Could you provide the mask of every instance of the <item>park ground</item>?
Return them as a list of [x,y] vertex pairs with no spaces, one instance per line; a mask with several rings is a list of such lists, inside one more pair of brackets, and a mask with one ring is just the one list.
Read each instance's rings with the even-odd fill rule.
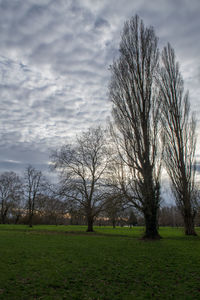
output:
[[111,300],[118,299],[122,300],[135,299],[200,299],[200,229],[197,228],[198,237],[185,237],[182,228],[160,228],[160,233],[163,238],[158,241],[145,241],[139,238],[143,235],[143,227],[125,228],[95,227],[95,233],[86,233],[86,226],[52,226],[40,225],[29,228],[24,225],[0,225],[0,299],[7,300],[51,299],[59,300],[63,299],[92,300],[104,299]]

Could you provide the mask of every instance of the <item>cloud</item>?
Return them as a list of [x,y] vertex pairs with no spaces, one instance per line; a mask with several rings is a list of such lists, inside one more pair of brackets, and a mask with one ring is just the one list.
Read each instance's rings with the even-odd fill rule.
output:
[[102,29],[108,27],[110,27],[109,23],[108,22],[108,21],[101,17],[97,18],[94,24],[94,27],[98,29]]
[[[1,155],[0,170],[12,167],[22,169],[27,162],[38,164],[44,169],[48,162],[48,157],[51,149],[59,146],[90,126],[104,122],[109,115],[111,106],[108,100],[109,66],[118,54],[119,41],[124,21],[137,13],[142,17],[147,25],[153,25],[159,37],[161,47],[169,41],[175,48],[186,83],[186,88],[190,89],[192,108],[199,112],[198,104],[200,93],[199,83],[200,79],[200,62],[199,19],[200,8],[198,0],[184,1],[143,1],[87,0],[82,1],[70,0],[46,0],[40,1],[32,0],[26,1],[20,0],[0,1],[0,79],[0,96],[1,101],[0,122],[0,151]],[[18,161],[21,163],[14,163],[10,161]]]

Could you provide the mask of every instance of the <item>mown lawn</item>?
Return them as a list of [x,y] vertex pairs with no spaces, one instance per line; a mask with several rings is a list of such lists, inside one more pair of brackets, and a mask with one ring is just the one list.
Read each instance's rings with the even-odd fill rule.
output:
[[22,225],[0,225],[0,299],[24,300],[33,299],[88,299],[110,299],[200,299],[200,237],[185,237],[181,229],[161,228],[160,233],[164,238],[159,241],[144,241],[139,239],[144,229],[138,227],[131,229],[127,228],[95,227],[95,234],[85,233],[86,227],[82,226],[35,226],[31,229]]

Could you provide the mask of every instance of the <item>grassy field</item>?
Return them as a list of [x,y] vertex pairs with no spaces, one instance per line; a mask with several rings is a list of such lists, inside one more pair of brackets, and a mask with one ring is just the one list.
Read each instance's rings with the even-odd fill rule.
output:
[[[160,233],[164,239],[158,241],[144,241],[139,239],[143,232],[143,228],[123,228],[95,227],[95,233],[85,233],[86,227],[82,226],[35,226],[31,229],[22,225],[0,225],[0,299],[24,300],[33,299],[85,299],[89,300],[110,299],[200,299],[200,237],[184,237],[182,229],[160,228]],[[200,230],[196,231],[200,234]]]

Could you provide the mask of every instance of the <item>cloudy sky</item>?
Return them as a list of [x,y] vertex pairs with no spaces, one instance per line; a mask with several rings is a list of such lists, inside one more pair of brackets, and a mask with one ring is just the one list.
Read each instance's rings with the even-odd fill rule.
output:
[[[82,130],[94,125],[105,122],[110,113],[110,104],[108,100],[109,66],[117,56],[120,37],[124,21],[137,13],[144,21],[146,25],[153,25],[159,40],[160,49],[169,41],[175,49],[177,58],[180,62],[185,85],[190,91],[191,108],[197,113],[197,119],[200,119],[200,1],[196,0],[73,0],[0,0],[0,101],[1,105],[0,114],[0,172],[10,170],[22,172],[29,163],[39,169],[48,170],[49,153],[54,149],[67,142]],[[200,148],[198,143],[197,152],[197,159],[200,159]],[[198,120],[198,131],[200,131],[200,124]]]

